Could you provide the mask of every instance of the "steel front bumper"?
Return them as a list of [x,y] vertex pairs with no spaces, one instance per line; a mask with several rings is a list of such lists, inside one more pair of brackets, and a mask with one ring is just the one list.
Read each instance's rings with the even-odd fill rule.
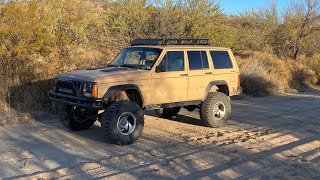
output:
[[83,97],[79,97],[68,95],[63,94],[59,93],[56,93],[52,90],[50,90],[49,93],[49,99],[52,101],[54,101],[65,104],[75,106],[82,108],[93,109],[102,109],[103,107],[103,100],[101,99],[91,98]]

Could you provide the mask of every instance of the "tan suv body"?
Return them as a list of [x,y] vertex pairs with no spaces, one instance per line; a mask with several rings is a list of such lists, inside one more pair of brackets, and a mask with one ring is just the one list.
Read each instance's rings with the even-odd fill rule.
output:
[[[136,103],[143,109],[153,109],[196,106],[204,102],[210,93],[217,92],[221,92],[227,96],[237,95],[241,93],[239,69],[233,54],[229,48],[217,47],[202,45],[167,45],[163,46],[155,45],[134,45],[124,49],[109,66],[95,69],[89,69],[71,72],[59,75],[56,80],[54,90],[49,92],[50,99],[74,107],[73,109],[79,108],[105,111],[110,103],[116,101],[121,101],[126,99]],[[116,63],[121,61],[122,64]]]
[[[239,94],[239,70],[233,54],[229,48],[198,46],[135,46],[127,48],[155,48],[163,50],[150,70],[132,69],[122,69],[116,70],[116,67],[110,71],[104,70],[104,68],[83,70],[62,74],[57,77],[59,78],[74,79],[96,82],[98,86],[98,94],[97,98],[107,101],[110,94],[107,93],[110,88],[115,87],[113,90],[120,90],[125,89],[125,84],[139,90],[143,99],[143,107],[149,107],[153,105],[157,105],[178,102],[183,102],[200,100],[204,100],[208,92],[219,90],[218,86],[223,87],[222,91],[231,96]],[[162,62],[167,53],[178,52],[183,53],[183,69],[179,70],[169,70],[162,72],[156,72],[156,67]],[[207,68],[195,69],[193,70],[189,68],[188,52],[205,52],[209,66]],[[214,64],[214,60],[211,55],[215,53],[225,53],[226,57],[222,60],[230,60],[231,66],[215,68]]]

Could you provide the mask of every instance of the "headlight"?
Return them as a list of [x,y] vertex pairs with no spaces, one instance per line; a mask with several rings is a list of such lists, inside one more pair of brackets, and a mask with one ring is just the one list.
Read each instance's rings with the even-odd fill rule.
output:
[[85,84],[84,82],[83,91],[83,95],[86,97],[98,97],[98,87],[97,83],[93,82],[86,82]]

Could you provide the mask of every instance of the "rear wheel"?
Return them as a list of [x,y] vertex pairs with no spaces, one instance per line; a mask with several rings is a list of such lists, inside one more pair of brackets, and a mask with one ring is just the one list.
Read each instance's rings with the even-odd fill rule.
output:
[[182,107],[172,107],[174,108],[170,108],[156,109],[155,111],[160,117],[165,118],[172,118],[172,117],[177,115],[179,112],[181,108]]
[[76,131],[78,131],[90,128],[95,122],[97,120],[94,118],[88,117],[86,110],[77,108],[78,107],[73,106],[60,104],[57,108],[61,123],[66,127],[71,130]]
[[229,99],[228,96],[223,93],[217,92],[213,92],[215,93],[209,93],[207,97],[203,103],[202,103],[200,111],[200,117],[204,124],[205,125],[211,127],[221,127],[226,125],[231,114],[231,104]]
[[102,115],[100,121],[105,133],[106,140],[111,143],[121,145],[125,145],[130,144],[137,140],[141,136],[144,125],[144,115],[143,111],[140,106],[133,102],[129,101],[116,101],[112,103],[109,106]]

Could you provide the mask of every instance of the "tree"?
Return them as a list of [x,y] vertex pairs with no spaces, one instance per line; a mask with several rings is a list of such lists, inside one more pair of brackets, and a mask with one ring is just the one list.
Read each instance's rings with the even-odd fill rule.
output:
[[279,21],[277,9],[277,5],[274,3],[268,7],[257,10],[253,10],[242,13],[237,16],[232,16],[232,23],[236,29],[236,49],[247,50],[267,51],[272,53],[272,45],[275,32],[279,24]]
[[[289,57],[295,59],[300,55],[309,51],[308,53],[312,54],[319,50],[314,49],[311,53],[308,49],[316,43],[318,44],[318,42],[313,42],[309,40],[318,36],[320,31],[320,7],[319,9],[320,4],[318,0],[307,0],[304,2],[297,2],[290,5],[286,11],[283,17],[283,23],[279,27],[277,31],[277,35],[275,41],[275,47],[282,47],[278,50],[278,54],[285,57]],[[309,43],[312,42],[311,46],[305,43]]]

